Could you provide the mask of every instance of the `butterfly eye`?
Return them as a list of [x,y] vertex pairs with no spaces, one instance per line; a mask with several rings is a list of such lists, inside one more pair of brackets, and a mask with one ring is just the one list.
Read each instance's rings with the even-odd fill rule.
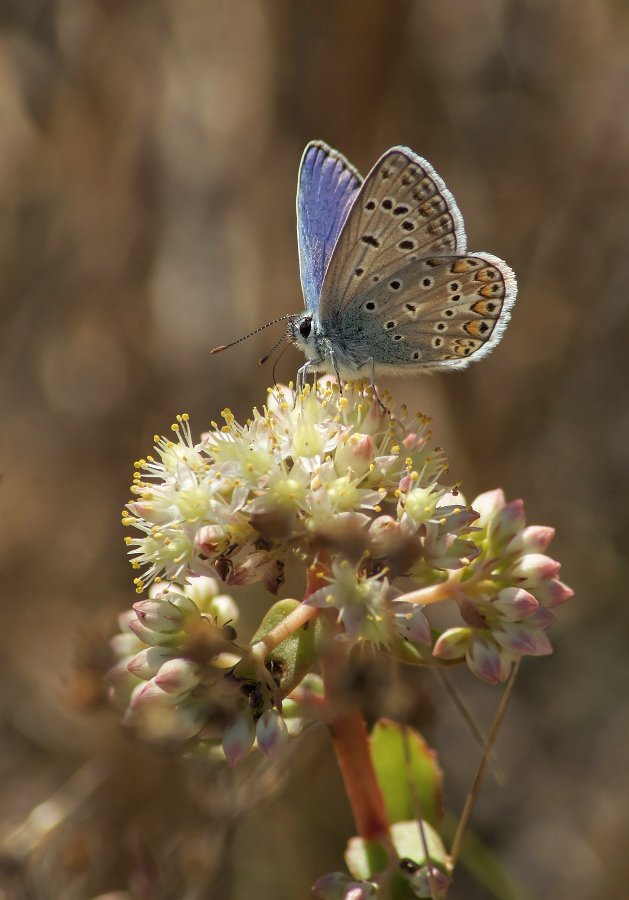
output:
[[302,337],[306,340],[309,336],[311,331],[311,324],[312,322],[311,317],[304,317],[301,321],[299,325],[299,331]]

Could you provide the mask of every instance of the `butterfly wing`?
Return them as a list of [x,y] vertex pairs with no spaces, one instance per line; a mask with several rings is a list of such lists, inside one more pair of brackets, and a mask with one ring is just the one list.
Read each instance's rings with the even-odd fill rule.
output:
[[396,146],[385,153],[374,166],[360,188],[345,222],[329,263],[321,293],[320,312],[322,322],[328,316],[354,304],[356,296],[361,296],[371,284],[421,257],[446,253],[465,253],[466,237],[461,214],[452,195],[441,178],[428,162],[406,147]]
[[362,178],[350,163],[339,153],[320,141],[313,141],[306,146],[300,165],[297,195],[297,229],[301,280],[306,308],[311,312],[317,312],[319,305],[319,299],[325,273],[335,245],[361,185]]
[[341,318],[330,319],[332,342],[341,349],[344,360],[356,367],[372,359],[378,371],[393,374],[431,369],[464,368],[472,361],[488,354],[498,343],[509,319],[517,291],[515,276],[506,262],[488,253],[480,252],[411,259],[364,290],[353,307],[346,307]]

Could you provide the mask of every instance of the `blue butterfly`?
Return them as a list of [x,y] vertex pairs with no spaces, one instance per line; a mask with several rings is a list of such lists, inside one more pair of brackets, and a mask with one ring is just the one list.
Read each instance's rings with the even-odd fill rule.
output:
[[298,388],[302,386],[309,370],[325,371],[347,379],[388,375],[463,368],[486,355],[500,342],[516,298],[516,279],[506,262],[486,252],[468,253],[462,216],[451,193],[429,163],[404,146],[391,147],[377,162],[364,180],[343,155],[319,140],[307,144],[300,165],[297,195],[297,226],[301,280],[306,312],[290,318],[288,333],[308,358],[298,372]]

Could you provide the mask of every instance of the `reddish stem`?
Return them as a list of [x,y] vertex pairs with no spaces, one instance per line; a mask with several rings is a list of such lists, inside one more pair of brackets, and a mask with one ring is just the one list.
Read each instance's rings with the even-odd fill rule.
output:
[[354,708],[346,708],[336,694],[336,688],[338,681],[339,659],[337,654],[327,656],[322,662],[322,671],[327,700],[334,711],[329,723],[333,744],[358,833],[363,839],[376,840],[389,846],[390,842],[388,817],[383,796],[377,780],[369,749],[367,726],[360,711]]
[[[325,689],[325,703],[330,714],[328,722],[337,759],[358,832],[361,837],[368,840],[376,840],[385,845],[391,854],[395,855],[390,840],[389,823],[383,796],[377,780],[370,753],[366,723],[360,711],[353,707],[348,708],[343,697],[339,695],[338,687],[340,670],[346,665],[345,647],[334,643],[329,652],[321,659],[321,668]],[[326,577],[328,559],[320,558],[318,565],[309,568],[305,599],[313,592],[329,583]]]

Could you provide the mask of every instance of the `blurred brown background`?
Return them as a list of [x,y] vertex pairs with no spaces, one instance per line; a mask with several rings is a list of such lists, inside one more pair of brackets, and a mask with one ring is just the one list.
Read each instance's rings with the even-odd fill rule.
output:
[[[315,729],[298,745],[281,786],[275,773],[249,760],[235,779],[142,743],[124,732],[101,696],[107,637],[134,596],[119,521],[135,458],[149,451],[153,433],[166,431],[176,412],[189,411],[197,433],[228,404],[239,417],[263,399],[272,374],[255,366],[280,333],[273,328],[229,353],[211,358],[209,349],[301,305],[295,235],[294,197],[299,157],[307,140],[321,137],[347,154],[363,173],[391,144],[406,143],[431,160],[450,186],[464,214],[471,249],[486,249],[508,260],[519,278],[519,299],[506,336],[491,358],[459,375],[392,382],[394,396],[433,416],[436,438],[449,452],[453,477],[462,479],[468,498],[495,485],[526,500],[529,520],[558,527],[552,551],[577,594],[551,632],[555,655],[525,664],[501,737],[499,755],[504,784],[488,778],[473,821],[477,832],[517,885],[492,892],[460,871],[453,898],[625,898],[628,894],[629,787],[627,545],[629,230],[629,6],[620,0],[390,0],[386,2],[246,0],[1,0],[0,5],[0,219],[2,583],[0,681],[0,898],[43,898],[308,898],[308,884],[325,871],[338,868],[351,821],[325,734]],[[460,810],[479,752],[436,682],[426,677],[415,682],[431,708],[416,720],[442,755],[449,809]],[[457,681],[480,721],[488,723],[500,694],[461,675]],[[277,366],[278,379],[292,378],[300,359],[291,349]]]

